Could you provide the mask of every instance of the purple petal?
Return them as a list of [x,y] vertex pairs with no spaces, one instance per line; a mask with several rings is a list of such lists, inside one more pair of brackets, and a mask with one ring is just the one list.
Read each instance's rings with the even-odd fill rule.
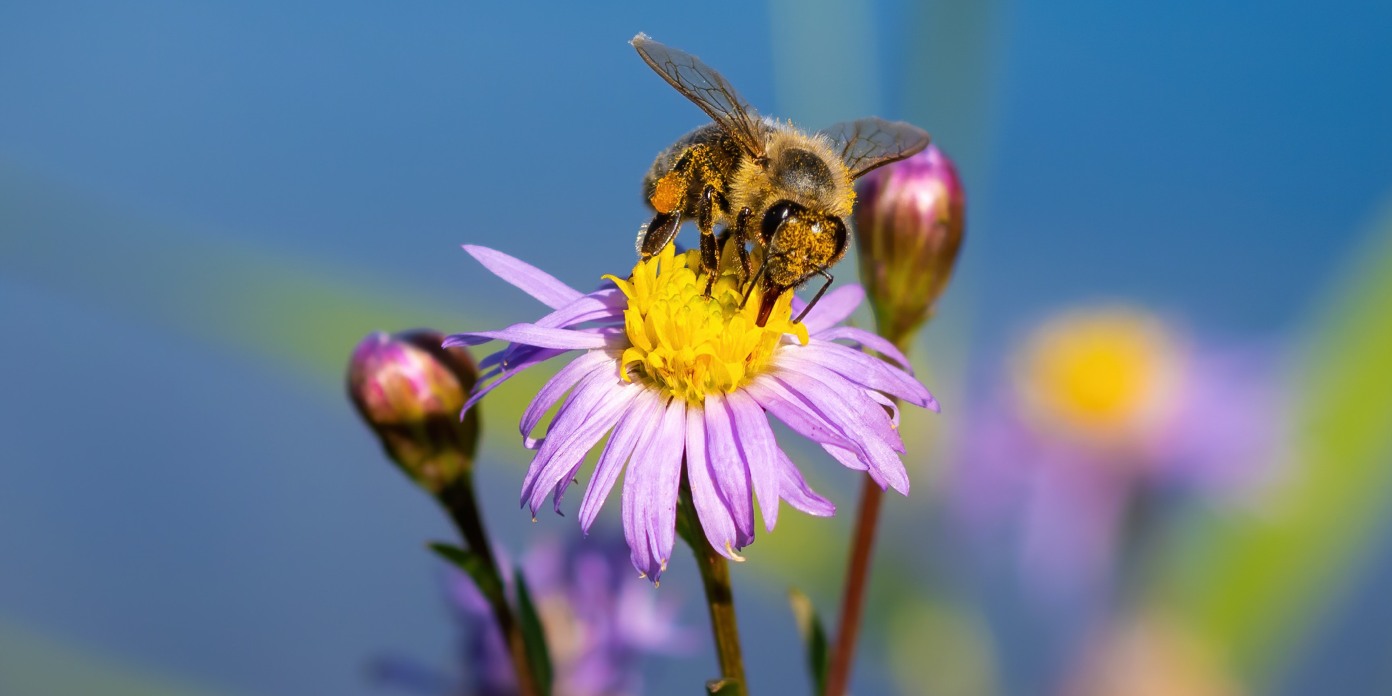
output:
[[819,339],[812,339],[807,346],[786,346],[778,352],[778,360],[795,360],[822,366],[857,384],[886,393],[922,407],[937,411],[937,403],[927,389],[912,376],[877,358],[855,349]]
[[616,422],[642,387],[638,385],[623,382],[616,376],[592,373],[592,377],[581,382],[553,419],[548,435],[535,456],[524,481],[522,495],[534,516],[547,494],[574,468]]
[[768,377],[756,378],[744,390],[757,401],[762,407],[800,435],[820,444],[836,446],[853,449],[857,447],[838,425],[830,422],[821,414],[814,410],[779,381]]
[[668,406],[663,422],[663,433],[661,439],[654,441],[653,447],[659,451],[649,453],[653,460],[659,463],[658,476],[650,478],[653,489],[649,501],[654,533],[654,554],[660,562],[660,570],[665,570],[675,543],[675,528],[682,460],[684,456],[686,402],[675,398]]
[[627,304],[627,298],[616,288],[607,288],[582,296],[536,321],[536,325],[554,328],[571,326],[589,321],[597,321],[607,319],[621,318],[623,310]]
[[663,411],[658,423],[650,423],[645,438],[639,442],[627,471],[623,494],[623,512],[625,537],[629,544],[632,561],[636,568],[655,583],[665,569],[675,538],[675,514],[685,436],[685,401],[675,398]]
[[[520,362],[533,352],[540,350],[535,345],[517,344],[508,344],[508,347],[487,356],[479,364],[480,369],[497,365],[510,365],[515,362]],[[535,325],[549,329],[561,329],[567,317],[563,316],[557,317],[558,313],[552,313],[541,318]],[[616,325],[601,324],[599,326],[584,330],[603,335],[617,334],[622,329]],[[586,322],[601,313],[597,312],[593,316],[588,313],[575,317],[575,323]],[[461,338],[461,342],[469,342],[468,338]],[[583,302],[590,298],[582,298]]]
[[[803,323],[809,333],[813,334],[832,327],[848,318],[864,300],[865,293],[862,287],[856,284],[849,284],[840,287],[823,296],[808,314]],[[795,317],[801,312],[806,303],[795,297],[792,306],[792,312]]]
[[543,416],[563,395],[580,381],[607,365],[614,365],[614,359],[605,353],[598,351],[591,351],[574,360],[559,371],[543,386],[524,412],[519,424],[519,428],[524,440],[524,446],[534,450],[539,441],[530,437]]
[[705,424],[707,457],[710,463],[715,483],[730,512],[737,531],[735,547],[742,548],[753,542],[754,536],[754,516],[749,468],[737,445],[734,421],[722,395],[713,394],[707,396],[703,407]]
[[[816,390],[819,394],[834,395],[834,400],[827,402],[841,409],[846,421],[835,421],[850,424],[858,423],[860,427],[849,425],[842,430],[855,440],[859,435],[871,434],[897,452],[904,453],[902,439],[893,425],[889,415],[880,404],[868,396],[869,391],[835,371],[813,363],[780,356],[775,361],[779,378],[796,390],[804,386]],[[815,409],[815,399],[809,399]]]
[[897,431],[900,422],[900,410],[897,402],[878,391],[871,389],[866,389],[864,392],[866,396],[885,408],[889,411],[891,424]]
[[780,370],[778,378],[768,377],[780,382],[831,423],[843,425],[842,433],[851,440],[870,469],[897,491],[906,495],[909,485],[906,471],[895,451],[896,447],[902,450],[902,442],[890,426],[888,417],[881,407],[863,396],[859,389],[831,371],[810,365],[807,374],[793,369]]
[[598,409],[589,415],[575,431],[572,441],[562,443],[549,466],[548,476],[540,478],[533,497],[533,515],[548,490],[542,485],[549,485],[552,492],[553,508],[557,514],[562,514],[561,501],[566,490],[574,480],[586,456],[618,421],[633,399],[633,390],[642,388],[634,385],[625,384],[618,388],[619,393],[613,396]]
[[836,510],[835,505],[814,491],[808,484],[796,466],[783,452],[779,451],[778,461],[780,472],[780,495],[794,508],[808,514],[823,517],[833,516]]
[[[737,541],[735,525],[731,511],[720,495],[714,480],[711,463],[707,455],[704,409],[691,408],[686,413],[686,468],[691,488],[692,499],[704,533],[711,546],[719,553],[733,560],[744,560],[732,551]],[[707,405],[711,402],[708,396]]]
[[[518,362],[509,364],[483,376],[476,385],[474,392],[464,406],[461,413],[461,417],[485,396],[497,387],[529,368],[552,358],[570,351],[551,349],[536,349]],[[495,375],[502,375],[494,381],[484,384],[490,378]]]
[[541,270],[502,252],[476,245],[463,245],[463,249],[494,274],[550,307],[558,309],[579,298],[582,294]]
[[642,436],[652,431],[652,425],[661,416],[662,396],[654,390],[644,388],[616,426],[598,462],[581,504],[579,517],[582,528],[587,534],[610,491]]
[[738,391],[727,394],[726,401],[734,420],[736,442],[743,454],[768,531],[773,531],[777,520],[779,501],[779,472],[777,466],[777,456],[779,451],[765,413],[751,397]]
[[572,350],[579,349],[598,349],[620,345],[617,337],[591,330],[577,330],[543,327],[529,323],[518,323],[501,330],[459,333],[449,336],[444,343],[444,347],[468,346],[477,345],[494,340],[500,340],[544,348]]
[[547,350],[531,346],[516,344],[508,344],[505,348],[491,353],[483,358],[479,363],[479,368],[484,370],[496,366],[504,368],[525,359],[532,353],[539,350]]
[[848,340],[876,351],[897,364],[910,374],[914,374],[914,370],[907,357],[891,342],[886,339],[866,330],[847,326],[839,326],[812,334],[811,338],[825,341]]
[[821,447],[840,463],[850,469],[860,471],[867,471],[881,487],[885,487],[884,482],[876,476],[862,455],[856,450],[823,443]]

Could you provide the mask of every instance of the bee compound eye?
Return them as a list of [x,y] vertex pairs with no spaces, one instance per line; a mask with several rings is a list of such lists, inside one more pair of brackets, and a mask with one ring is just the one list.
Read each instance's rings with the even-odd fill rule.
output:
[[849,234],[846,225],[840,218],[833,217],[829,219],[826,229],[832,236],[833,254],[833,258],[839,259],[845,252],[849,239]]
[[777,230],[782,225],[784,221],[795,213],[804,209],[799,205],[787,200],[776,203],[768,209],[762,222],[762,237],[765,244],[769,243]]

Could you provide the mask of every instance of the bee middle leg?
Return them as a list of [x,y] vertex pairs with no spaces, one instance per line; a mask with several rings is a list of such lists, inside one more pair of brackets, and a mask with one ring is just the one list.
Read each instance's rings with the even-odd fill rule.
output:
[[723,197],[713,186],[708,184],[704,188],[697,204],[697,222],[700,233],[700,243],[701,263],[708,276],[704,296],[709,298],[719,269],[720,250],[714,234],[714,210],[717,205],[723,207]]
[[752,239],[749,220],[752,216],[752,210],[748,207],[744,207],[737,213],[734,229],[734,235],[738,245],[737,249],[742,272],[742,282],[749,281],[751,272],[751,264],[748,246]]

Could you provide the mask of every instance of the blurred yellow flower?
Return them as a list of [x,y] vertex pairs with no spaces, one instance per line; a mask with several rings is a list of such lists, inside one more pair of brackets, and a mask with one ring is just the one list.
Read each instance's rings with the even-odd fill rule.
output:
[[1015,382],[1025,416],[1038,428],[1099,446],[1128,449],[1142,444],[1155,435],[1175,409],[1184,358],[1174,338],[1159,320],[1138,310],[1120,308],[1074,311],[1057,317],[1040,327],[1027,341],[1016,363]]

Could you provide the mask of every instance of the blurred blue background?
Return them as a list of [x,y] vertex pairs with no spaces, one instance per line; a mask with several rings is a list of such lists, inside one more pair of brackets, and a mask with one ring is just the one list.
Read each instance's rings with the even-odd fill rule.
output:
[[[1210,336],[1287,344],[1298,376],[1336,365],[1359,370],[1341,403],[1366,425],[1342,452],[1363,462],[1323,461],[1327,507],[1296,514],[1261,562],[1319,572],[1237,612],[1194,609],[1254,691],[1293,694],[1387,681],[1392,615],[1377,589],[1392,579],[1392,536],[1386,509],[1392,430],[1385,323],[1392,224],[1392,4],[1176,3],[1145,7],[1093,2],[770,2],[511,6],[469,3],[69,2],[0,4],[0,311],[5,390],[0,410],[0,685],[2,693],[375,694],[364,665],[385,652],[447,664],[456,646],[427,539],[448,538],[447,522],[384,459],[342,395],[341,374],[351,346],[368,331],[430,325],[448,332],[530,317],[536,306],[475,266],[457,245],[481,243],[524,258],[582,289],[631,262],[632,235],[646,218],[638,183],[655,153],[705,117],[652,74],[625,43],[638,30],[697,54],[722,71],[754,106],[812,128],[871,113],[920,123],[957,162],[968,191],[967,244],[920,358],[945,409],[931,431],[950,439],[957,410],[1029,323],[1065,304],[1115,297],[1150,306]],[[813,534],[846,535],[854,494],[848,472],[827,470],[825,486],[844,513],[833,521],[792,522],[759,542],[736,574],[755,692],[805,680],[783,588],[797,581],[831,614],[841,558],[804,560]],[[512,505],[524,462],[510,432],[521,389],[484,407],[489,428],[481,474],[494,533],[515,546],[537,533],[577,534],[572,518],[530,521]],[[857,673],[858,693],[920,693],[927,687],[896,682],[881,636],[870,630]],[[1031,676],[1048,672],[992,618],[1007,693],[1032,693]],[[715,671],[711,654],[651,665],[653,693],[688,692]],[[893,499],[881,558],[917,554],[915,500]],[[660,588],[691,599],[690,623],[704,627],[694,569],[687,563]],[[1282,640],[1256,640],[1274,611]]]

